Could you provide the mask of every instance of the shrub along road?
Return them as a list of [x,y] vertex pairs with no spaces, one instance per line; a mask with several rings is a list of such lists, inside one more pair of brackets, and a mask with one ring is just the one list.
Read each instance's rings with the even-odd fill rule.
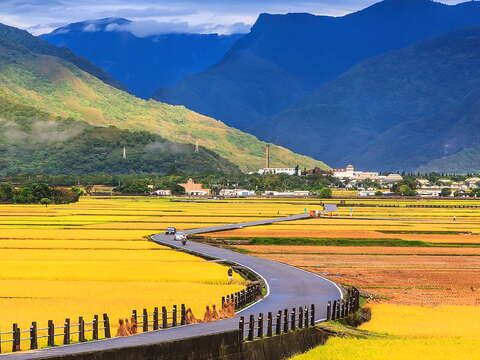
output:
[[[251,314],[274,312],[284,309],[315,304],[316,308],[315,317],[316,321],[324,321],[326,316],[326,302],[341,298],[341,292],[337,285],[330,281],[312,273],[284,264],[238,253],[228,250],[190,241],[184,246],[172,236],[160,234],[152,236],[152,240],[157,243],[219,260],[223,260],[247,267],[261,277],[267,285],[267,294],[263,299],[239,312],[239,315],[247,317]],[[85,353],[92,353],[98,351],[158,343],[164,341],[175,340],[238,329],[238,318],[148,332],[129,337],[123,337],[46,349],[28,352],[0,355],[0,359],[14,359],[18,360],[37,359],[45,359],[65,355]],[[189,230],[181,231],[186,234],[196,234],[236,229],[243,227],[271,224],[277,222],[290,221],[308,218],[308,214],[302,214],[287,217]]]

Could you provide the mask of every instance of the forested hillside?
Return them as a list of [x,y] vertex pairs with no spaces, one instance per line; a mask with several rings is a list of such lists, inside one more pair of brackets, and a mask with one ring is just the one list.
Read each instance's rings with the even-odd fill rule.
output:
[[[35,49],[35,40],[44,45],[44,40],[30,36],[28,48],[16,42],[16,37],[10,38],[10,34],[4,34],[0,39],[0,90],[3,98],[10,103],[26,105],[47,114],[52,118],[60,117],[66,119],[70,118],[87,123],[93,126],[114,126],[120,129],[132,131],[146,131],[174,143],[196,144],[211,151],[244,170],[255,170],[263,166],[265,144],[253,136],[229,127],[217,120],[200,115],[180,106],[173,106],[151,100],[144,101],[106,84],[90,74],[83,71],[73,64],[55,56],[39,54],[29,49]],[[272,157],[274,166],[307,167],[319,166],[326,167],[323,163],[307,157],[295,154],[284,148],[272,146]]]
[[[356,66],[338,79],[326,85],[295,107],[274,118],[271,122],[271,140],[314,156],[321,156],[334,166],[340,166],[346,163],[354,163],[358,166],[392,171],[403,170],[414,170],[424,165],[428,167],[428,171],[446,171],[446,161],[452,160],[451,170],[475,169],[467,154],[450,157],[467,149],[478,146],[480,138],[480,101],[480,26],[458,31],[393,52],[370,59]],[[444,158],[442,166],[436,169],[434,160]],[[295,130],[297,137],[286,136]]]

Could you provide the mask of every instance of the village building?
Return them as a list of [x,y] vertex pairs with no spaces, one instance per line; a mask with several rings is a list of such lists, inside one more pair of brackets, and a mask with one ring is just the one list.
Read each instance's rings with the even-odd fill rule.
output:
[[475,185],[478,183],[480,183],[480,177],[470,177],[465,180],[466,185],[470,188],[474,188],[478,187]]
[[186,195],[201,196],[209,196],[211,192],[210,189],[205,189],[202,184],[198,184],[193,181],[194,180],[190,178],[185,184],[180,184],[178,185],[182,186],[185,190]]
[[172,191],[170,190],[164,190],[158,189],[160,190],[156,190],[151,193],[152,195],[161,196],[170,196],[172,195]]
[[277,191],[266,191],[261,195],[267,196],[286,197],[305,197],[310,196],[311,193],[308,191],[287,191],[283,192]]
[[254,196],[256,192],[252,191],[243,189],[222,189],[221,191],[220,189],[219,195],[225,197],[237,197]]
[[270,174],[274,175],[279,174],[295,175],[299,175],[298,172],[299,172],[297,169],[293,168],[263,168],[258,171],[258,174],[263,175]]
[[375,180],[379,179],[379,173],[377,172],[371,172],[355,171],[354,167],[353,165],[349,165],[344,169],[334,169],[333,172],[333,176],[340,179],[361,180],[372,179],[370,180]]

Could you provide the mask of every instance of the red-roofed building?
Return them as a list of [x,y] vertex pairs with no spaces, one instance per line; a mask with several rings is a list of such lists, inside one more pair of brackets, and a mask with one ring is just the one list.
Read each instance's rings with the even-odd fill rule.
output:
[[193,181],[194,180],[190,178],[185,184],[178,184],[181,186],[185,189],[185,193],[188,195],[201,196],[206,196],[210,195],[210,189],[204,189],[202,184],[198,184]]

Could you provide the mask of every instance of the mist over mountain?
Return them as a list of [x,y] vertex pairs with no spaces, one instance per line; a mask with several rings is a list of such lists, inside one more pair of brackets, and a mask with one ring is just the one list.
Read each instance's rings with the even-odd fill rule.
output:
[[[336,78],[356,64],[370,57],[408,46],[416,42],[467,26],[480,24],[480,2],[468,2],[453,6],[426,0],[385,0],[361,11],[340,17],[316,16],[308,14],[260,15],[251,32],[236,42],[219,63],[203,72],[189,77],[172,87],[160,89],[154,98],[173,104],[182,104],[196,111],[219,119],[230,125],[268,139],[270,125],[267,119],[292,106],[317,88]],[[293,133],[284,137],[296,137]]]
[[[0,33],[0,160],[0,173],[30,172],[68,172],[68,167],[77,172],[131,171],[162,172],[172,167],[190,172],[216,171],[231,172],[256,170],[263,165],[265,144],[253,136],[229,127],[217,120],[200,115],[184,107],[165,104],[152,100],[146,101],[133,96],[104,82],[90,73],[81,69],[66,58],[56,56],[65,54],[63,50],[50,45],[44,40],[13,28],[0,27],[9,30]],[[327,167],[322,162],[295,154],[284,148],[272,146],[272,161],[279,166],[316,166]],[[121,159],[123,146],[129,148],[127,162]],[[84,59],[82,63],[87,68],[96,68]],[[195,151],[197,143],[199,152]]]
[[[54,45],[68,48],[77,54],[84,57],[111,75],[134,95],[144,98],[150,98],[158,88],[166,86],[173,86],[179,81],[190,75],[203,71],[220,60],[241,34],[226,35],[182,33],[189,30],[181,26],[163,26],[158,23],[148,23],[134,22],[121,18],[105,18],[105,19],[86,21],[67,25],[41,37]],[[167,31],[168,33],[151,35],[151,31]]]

